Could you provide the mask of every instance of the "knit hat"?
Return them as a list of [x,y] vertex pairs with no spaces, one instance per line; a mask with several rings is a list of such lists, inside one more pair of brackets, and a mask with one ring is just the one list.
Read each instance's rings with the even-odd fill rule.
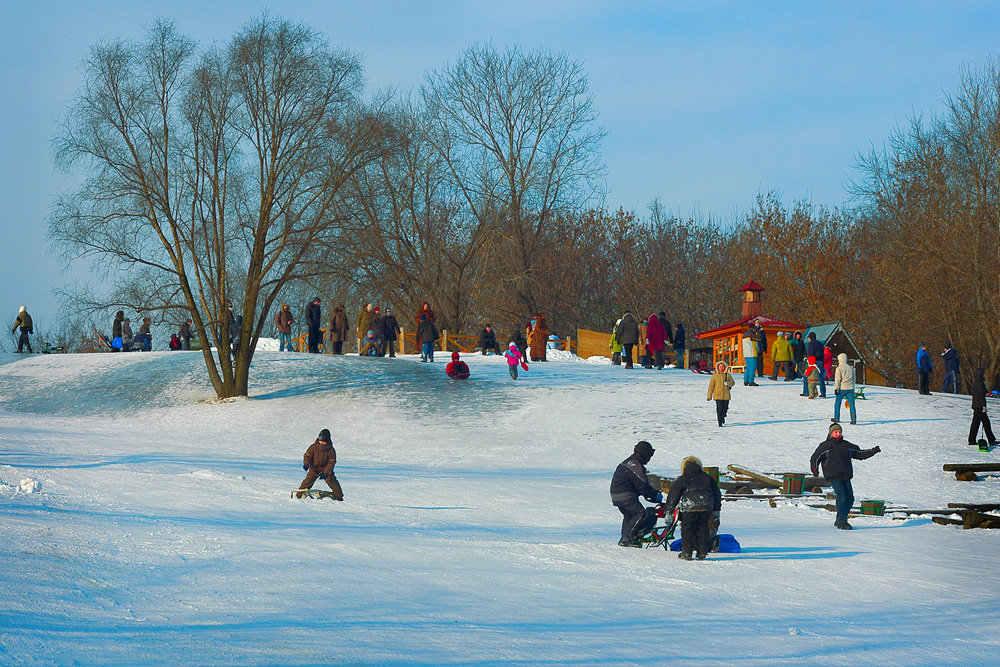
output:
[[451,357],[453,361],[457,361],[460,359],[460,355],[458,351],[453,351]]
[[387,313],[391,313],[391,308],[387,306],[385,309],[386,314]]
[[380,310],[378,306],[375,306],[374,308],[374,312],[380,312]]
[[513,341],[509,343],[509,348],[512,349],[517,349],[517,344]]
[[19,309],[19,313],[21,313],[25,311],[26,310],[24,306],[22,304]]
[[639,441],[634,448],[634,453],[638,454],[647,461],[653,456],[655,450],[648,441]]
[[784,336],[784,332],[779,331],[778,333],[777,331],[777,336],[782,337]]
[[830,435],[835,431],[839,431],[843,432],[843,428],[842,427],[839,423],[835,422],[830,425],[828,432],[828,435]]
[[329,443],[332,442],[331,434],[329,430],[324,428],[320,432],[318,438],[319,441],[325,442]]

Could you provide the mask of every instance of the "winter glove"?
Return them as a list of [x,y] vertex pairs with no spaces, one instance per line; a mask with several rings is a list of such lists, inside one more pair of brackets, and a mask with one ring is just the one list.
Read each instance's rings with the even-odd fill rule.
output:
[[882,451],[879,445],[874,448],[874,452],[877,453],[881,452]]
[[327,473],[322,473],[319,475],[319,479],[324,480],[327,478]]
[[656,502],[661,503],[663,500],[663,496],[662,492],[658,492],[656,496]]
[[303,464],[303,469],[304,471],[308,471],[309,470],[309,466],[307,464]]

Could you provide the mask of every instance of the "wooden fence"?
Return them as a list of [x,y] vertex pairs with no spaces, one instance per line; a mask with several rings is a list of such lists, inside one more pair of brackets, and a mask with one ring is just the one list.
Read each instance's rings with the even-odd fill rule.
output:
[[[446,330],[441,330],[441,335],[435,346],[435,350],[457,351],[467,353],[474,351],[478,348],[479,335],[457,334],[450,333]],[[416,341],[416,332],[402,328],[399,340],[398,354],[419,353],[420,347]],[[291,340],[294,351],[302,352],[307,350],[308,340],[308,334],[303,334]],[[558,341],[548,341],[556,344],[556,349],[576,352],[577,346],[571,339],[565,338]],[[352,348],[355,355],[358,351],[355,340],[349,339],[345,343],[345,353]],[[322,339],[318,347],[322,352],[326,352]],[[500,338],[498,338],[501,348],[505,347]],[[321,332],[325,338],[326,329],[322,328]]]

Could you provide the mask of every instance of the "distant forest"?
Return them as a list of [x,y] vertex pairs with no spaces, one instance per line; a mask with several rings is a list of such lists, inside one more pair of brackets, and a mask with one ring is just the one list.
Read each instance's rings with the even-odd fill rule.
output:
[[[751,279],[765,286],[764,314],[807,323],[841,320],[874,368],[902,386],[916,386],[915,353],[921,341],[933,352],[949,341],[960,351],[963,388],[979,364],[995,379],[1000,368],[1000,70],[996,61],[962,73],[940,116],[914,118],[886,139],[882,149],[859,153],[850,209],[828,210],[800,200],[787,205],[775,192],[761,193],[738,219],[677,218],[657,199],[642,212],[604,209],[602,131],[582,64],[562,54],[474,44],[443,69],[429,72],[416,94],[364,98],[361,59],[331,46],[308,27],[265,16],[252,20],[226,43],[203,47],[177,33],[170,21],[157,22],[143,42],[109,41],[94,46],[84,68],[84,80],[56,140],[58,164],[83,183],[61,199],[49,223],[53,242],[70,260],[86,256],[101,270],[105,290],[66,292],[78,324],[122,307],[173,326],[191,316],[218,396],[244,395],[256,338],[273,335],[273,315],[282,301],[292,303],[300,318],[306,301],[319,294],[324,307],[343,301],[352,317],[365,302],[388,305],[406,317],[427,299],[448,331],[474,333],[490,321],[503,335],[543,312],[553,330],[572,335],[577,327],[609,331],[625,307],[642,315],[663,310],[693,334],[739,317],[739,286]],[[230,351],[224,324],[229,299],[242,319],[239,352]]]

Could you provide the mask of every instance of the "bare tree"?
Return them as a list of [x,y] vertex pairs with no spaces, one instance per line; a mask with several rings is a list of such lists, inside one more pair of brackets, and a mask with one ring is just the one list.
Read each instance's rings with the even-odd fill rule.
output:
[[[94,46],[84,65],[85,83],[73,103],[56,143],[58,164],[85,176],[81,187],[61,199],[49,225],[54,242],[71,257],[91,256],[108,277],[110,294],[160,318],[191,316],[217,396],[247,395],[249,370],[255,347],[278,293],[292,281],[307,281],[333,271],[318,249],[334,243],[339,236],[343,186],[353,173],[378,156],[383,122],[363,109],[358,97],[362,83],[360,62],[353,54],[334,51],[312,30],[264,15],[243,27],[225,48],[211,48],[200,54],[193,42],[177,33],[170,21],[155,22],[144,44],[120,41]],[[241,325],[230,342],[229,300]]]
[[533,313],[539,310],[536,265],[546,228],[557,213],[581,207],[597,193],[603,168],[597,149],[604,132],[595,126],[596,113],[581,63],[543,51],[525,53],[513,46],[500,53],[487,43],[467,49],[453,65],[429,74],[421,91],[429,120],[429,139],[442,160],[467,212],[481,224],[484,231],[472,243],[487,245],[484,257],[491,261],[483,268],[501,280],[501,287],[514,293],[522,307]]

